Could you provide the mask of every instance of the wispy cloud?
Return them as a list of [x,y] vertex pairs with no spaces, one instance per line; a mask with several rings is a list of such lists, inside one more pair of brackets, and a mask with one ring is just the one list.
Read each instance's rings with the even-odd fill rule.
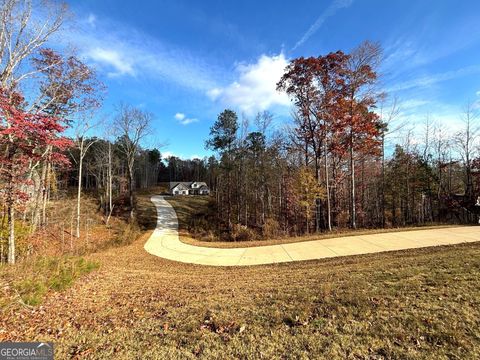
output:
[[135,74],[131,58],[129,58],[115,50],[106,48],[97,47],[87,50],[86,56],[90,59],[100,64],[114,69],[116,71],[107,73],[109,76],[128,75],[134,76]]
[[252,114],[256,112],[268,109],[275,106],[287,106],[291,104],[288,97],[285,93],[276,91],[276,84],[280,79],[288,63],[288,61],[283,53],[272,56],[262,55],[257,62],[250,64],[241,64],[236,66],[237,80],[224,87],[215,87],[208,90],[207,94],[213,101],[218,101],[227,106],[235,107],[248,114]]
[[[136,76],[164,80],[179,86],[204,92],[216,86],[218,79],[223,79],[224,71],[202,57],[187,50],[161,41],[120,23],[105,18],[89,17],[90,20],[83,23],[83,27],[76,29],[65,39],[66,43],[71,43],[88,59],[97,64],[106,71],[108,76]],[[91,21],[95,23],[95,27],[90,25]]]
[[199,121],[197,118],[191,118],[187,117],[184,113],[176,113],[174,117],[180,124],[185,126]]
[[480,28],[478,20],[475,16],[469,17],[462,17],[460,21],[452,19],[452,23],[448,24],[441,23],[439,18],[433,14],[427,15],[423,14],[415,16],[412,16],[406,26],[396,28],[395,32],[385,43],[385,57],[383,66],[387,73],[401,73],[417,67],[425,66],[443,58],[447,58],[467,49],[480,42]]
[[399,102],[399,113],[395,120],[397,124],[403,124],[400,131],[392,135],[395,137],[401,136],[403,132],[410,131],[415,137],[420,138],[424,136],[427,119],[431,130],[440,131],[444,131],[450,135],[462,129],[463,124],[461,118],[463,110],[463,105],[459,104],[453,104],[438,100],[427,100],[412,98],[408,98]]
[[388,91],[391,92],[406,90],[419,87],[428,87],[437,83],[461,77],[478,73],[480,72],[480,65],[474,65],[466,67],[455,70],[424,76],[414,79],[405,81],[389,88]]
[[328,18],[335,15],[340,9],[350,7],[354,0],[334,0],[322,13],[302,37],[294,46],[292,49],[292,51],[296,49],[307,41],[324,23]]

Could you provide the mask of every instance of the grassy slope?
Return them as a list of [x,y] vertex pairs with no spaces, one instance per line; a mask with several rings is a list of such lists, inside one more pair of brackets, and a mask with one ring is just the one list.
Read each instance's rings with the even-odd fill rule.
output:
[[379,356],[390,358],[478,358],[480,354],[480,245],[476,244],[303,263],[245,268],[214,268],[180,264],[145,255],[142,239],[123,249],[111,249],[94,257],[103,264],[101,269],[65,292],[52,294],[41,310],[17,309],[2,326],[4,337],[13,340],[31,339],[56,341],[60,359],[73,355],[94,358],[107,358],[113,355],[120,358],[133,358],[135,354],[144,353],[145,358],[186,358],[198,355],[208,358],[259,357],[263,354],[264,358],[321,356],[332,358]]
[[167,201],[173,206],[177,214],[179,225],[179,231],[187,231],[189,226],[191,223],[190,221],[193,216],[200,214],[206,213],[208,210],[209,201],[209,197],[203,196],[176,196],[172,197],[166,197]]
[[[120,217],[111,217],[109,229],[104,224],[104,216],[99,210],[96,200],[87,194],[83,195],[82,202],[81,235],[78,240],[70,231],[75,228],[73,218],[76,207],[76,198],[70,193],[60,199],[51,201],[48,210],[48,226],[37,230],[36,234],[30,235],[30,229],[26,227],[22,228],[23,232],[17,232],[16,237],[17,263],[14,267],[0,263],[0,318],[4,315],[3,311],[20,304],[27,307],[41,304],[44,298],[52,292],[64,290],[70,286],[79,278],[97,268],[99,264],[86,260],[80,256],[109,248],[128,244],[141,234],[137,226],[129,224]],[[31,246],[31,254],[26,255],[26,251]],[[88,218],[88,235],[85,227]]]
[[101,268],[64,292],[52,294],[41,309],[12,309],[8,317],[0,319],[0,339],[23,340],[52,340],[57,343],[58,357],[77,356],[83,358],[134,358],[141,354],[147,359],[170,358],[340,358],[406,358],[480,358],[480,243],[289,264],[239,268],[216,268],[175,263],[146,254],[142,248],[148,234],[124,248],[114,248],[91,256],[91,260],[101,262]]

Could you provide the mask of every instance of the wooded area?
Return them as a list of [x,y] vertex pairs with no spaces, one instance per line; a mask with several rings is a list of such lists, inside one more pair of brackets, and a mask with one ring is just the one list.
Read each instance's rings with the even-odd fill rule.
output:
[[232,110],[226,110],[220,114],[211,131],[207,146],[218,153],[218,163],[210,159],[206,178],[215,191],[217,201],[218,233],[228,239],[243,239],[305,234],[314,231],[328,231],[334,228],[376,228],[439,223],[476,223],[478,219],[479,170],[477,113],[470,103],[459,117],[460,131],[447,134],[441,125],[427,118],[423,129],[414,129],[398,117],[402,105],[397,99],[389,99],[379,86],[378,72],[383,52],[378,44],[365,42],[348,54],[338,51],[324,56],[293,59],[278,83],[278,89],[289,94],[295,106],[293,113],[293,125],[283,128],[274,125],[274,115],[266,112],[258,114],[254,121],[254,131],[245,118],[240,123],[237,116]]
[[36,5],[29,0],[7,0],[0,9],[0,187],[2,210],[0,260],[10,262],[33,251],[28,243],[19,250],[16,246],[17,233],[27,240],[39,230],[50,226],[48,210],[52,200],[76,196],[76,208],[69,211],[68,232],[64,223],[59,231],[80,238],[82,234],[82,194],[86,192],[96,197],[106,228],[112,216],[128,215],[126,221],[135,222],[135,190],[170,181],[206,181],[212,190],[214,215],[204,225],[206,230],[223,239],[238,240],[296,235],[347,227],[375,228],[449,222],[474,223],[478,221],[476,198],[479,192],[478,126],[475,106],[468,105],[462,115],[462,130],[448,135],[432,118],[421,132],[397,121],[401,102],[388,97],[380,87],[378,74],[383,52],[378,44],[365,42],[348,54],[340,51],[317,57],[293,59],[278,82],[278,90],[289,94],[293,104],[292,121],[288,126],[276,123],[274,114],[262,111],[252,120],[227,109],[220,114],[211,129],[205,146],[217,154],[206,159],[183,160],[173,156],[163,160],[157,148],[146,148],[144,140],[150,133],[154,114],[127,104],[119,104],[110,119],[100,120],[98,113],[106,90],[94,71],[74,53],[51,49],[47,43],[52,34],[60,33],[68,10],[62,5],[47,3],[44,17],[32,16]]

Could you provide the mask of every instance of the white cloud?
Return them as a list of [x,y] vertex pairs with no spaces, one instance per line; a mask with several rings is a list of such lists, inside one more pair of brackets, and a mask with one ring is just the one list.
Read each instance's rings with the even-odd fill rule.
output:
[[218,98],[222,93],[222,89],[218,88],[214,88],[207,91],[207,95],[212,99],[214,100]]
[[125,55],[116,50],[101,47],[91,48],[87,55],[87,57],[96,62],[114,68],[116,72],[109,72],[109,76],[119,75],[123,75],[127,74],[132,76],[136,74],[135,73],[131,60]]
[[401,101],[398,105],[401,110],[416,109],[420,108],[418,107],[422,107],[425,105],[429,104],[429,101],[420,99],[407,99],[409,100]]
[[477,27],[478,21],[475,17],[467,18],[461,18],[461,22],[451,19],[448,26],[438,22],[439,18],[432,13],[421,15],[421,20],[414,15],[410,18],[411,23],[407,25],[409,27],[400,27],[393,33],[391,38],[385,41],[385,58],[383,66],[387,73],[408,73],[410,69],[429,64],[440,59],[448,57],[477,43],[480,39],[480,32],[471,30]]
[[170,157],[179,157],[176,154],[170,151],[162,151],[161,154],[162,155],[162,159],[166,159]]
[[161,153],[162,155],[162,159],[166,160],[169,157],[176,157],[184,160],[203,159],[204,156],[202,156],[196,153],[189,156],[183,155],[184,154],[177,153],[170,151],[165,151]]
[[181,113],[176,113],[174,117],[176,118],[174,119],[180,120],[180,121],[184,119],[185,119],[186,115],[185,117],[185,114]]
[[294,46],[291,51],[293,51],[304,43],[319,29],[328,18],[336,14],[338,10],[349,7],[353,2],[353,0],[334,0],[328,7],[327,9],[322,12],[322,13],[302,37]]
[[196,118],[186,118],[183,120],[179,122],[183,125],[186,125],[200,121]]
[[200,121],[196,118],[189,118],[183,113],[176,113],[174,117],[180,124],[185,126],[186,125]]
[[480,110],[480,91],[478,91],[477,90],[476,95],[479,99],[475,100],[472,105],[474,111],[475,110]]
[[243,64],[237,65],[236,70],[238,74],[237,80],[227,86],[222,88],[218,87],[212,88],[207,91],[207,95],[214,101],[218,101],[227,106],[235,107],[248,114],[252,114],[256,112],[268,109],[274,106],[287,106],[291,104],[288,96],[283,92],[276,91],[276,85],[283,74],[288,62],[283,53],[275,56],[262,55],[255,64]]
[[393,136],[397,136],[407,131],[411,131],[415,137],[420,137],[424,136],[425,129],[427,118],[430,122],[431,130],[435,129],[444,131],[448,134],[453,134],[462,129],[463,124],[461,119],[462,111],[462,106],[445,103],[440,101],[432,100],[427,103],[421,100],[411,99],[399,103],[399,113],[395,121],[397,125],[403,124],[401,131]]

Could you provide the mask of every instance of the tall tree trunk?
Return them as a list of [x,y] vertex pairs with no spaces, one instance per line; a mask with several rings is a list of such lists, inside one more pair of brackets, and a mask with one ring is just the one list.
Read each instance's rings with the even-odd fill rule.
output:
[[331,224],[331,210],[330,189],[329,176],[328,167],[328,163],[327,144],[325,140],[324,149],[324,164],[325,170],[324,168],[325,173],[326,191],[327,211],[327,226],[329,231],[333,230],[332,229]]
[[7,217],[8,229],[9,233],[8,240],[8,263],[11,264],[15,264],[16,259],[15,258],[15,213],[14,209],[13,202],[12,200],[9,200]]
[[381,196],[381,218],[382,228],[385,228],[386,224],[386,220],[385,201],[385,136],[386,135],[382,134],[382,175]]
[[[315,232],[319,232],[321,228],[321,201],[319,198],[315,199]],[[321,165],[320,155],[320,151],[316,151],[315,154],[315,173],[317,184],[321,184],[321,176],[320,169]]]
[[77,199],[76,220],[76,237],[79,238],[80,236],[80,231],[81,209],[81,190],[82,186],[83,166],[83,145],[81,145],[80,150],[79,164],[78,177]]
[[135,211],[134,206],[135,208],[134,197],[134,181],[133,166],[133,162],[130,164],[128,164],[127,169],[128,175],[127,173],[128,179],[129,193],[130,213],[130,219],[133,220],[135,216]]
[[356,198],[355,191],[355,168],[354,153],[353,144],[351,144],[350,147],[350,196],[351,194],[350,203],[350,220],[351,224],[350,224],[352,229],[356,229],[356,211],[355,196]]
[[35,206],[33,212],[33,216],[32,233],[34,232],[38,225],[41,225],[41,211],[40,207],[43,202],[44,195],[46,184],[46,175],[47,167],[45,162],[43,162],[42,165],[42,170],[39,181],[39,185],[38,192],[36,195]]
[[46,223],[46,210],[49,199],[50,185],[51,185],[50,181],[51,181],[50,175],[51,177],[51,164],[50,157],[47,158],[45,181],[45,186],[43,194],[42,205],[42,224],[45,225]]
[[113,208],[112,197],[112,158],[111,143],[109,140],[108,145],[108,197],[109,197],[108,201],[109,213],[111,213]]

